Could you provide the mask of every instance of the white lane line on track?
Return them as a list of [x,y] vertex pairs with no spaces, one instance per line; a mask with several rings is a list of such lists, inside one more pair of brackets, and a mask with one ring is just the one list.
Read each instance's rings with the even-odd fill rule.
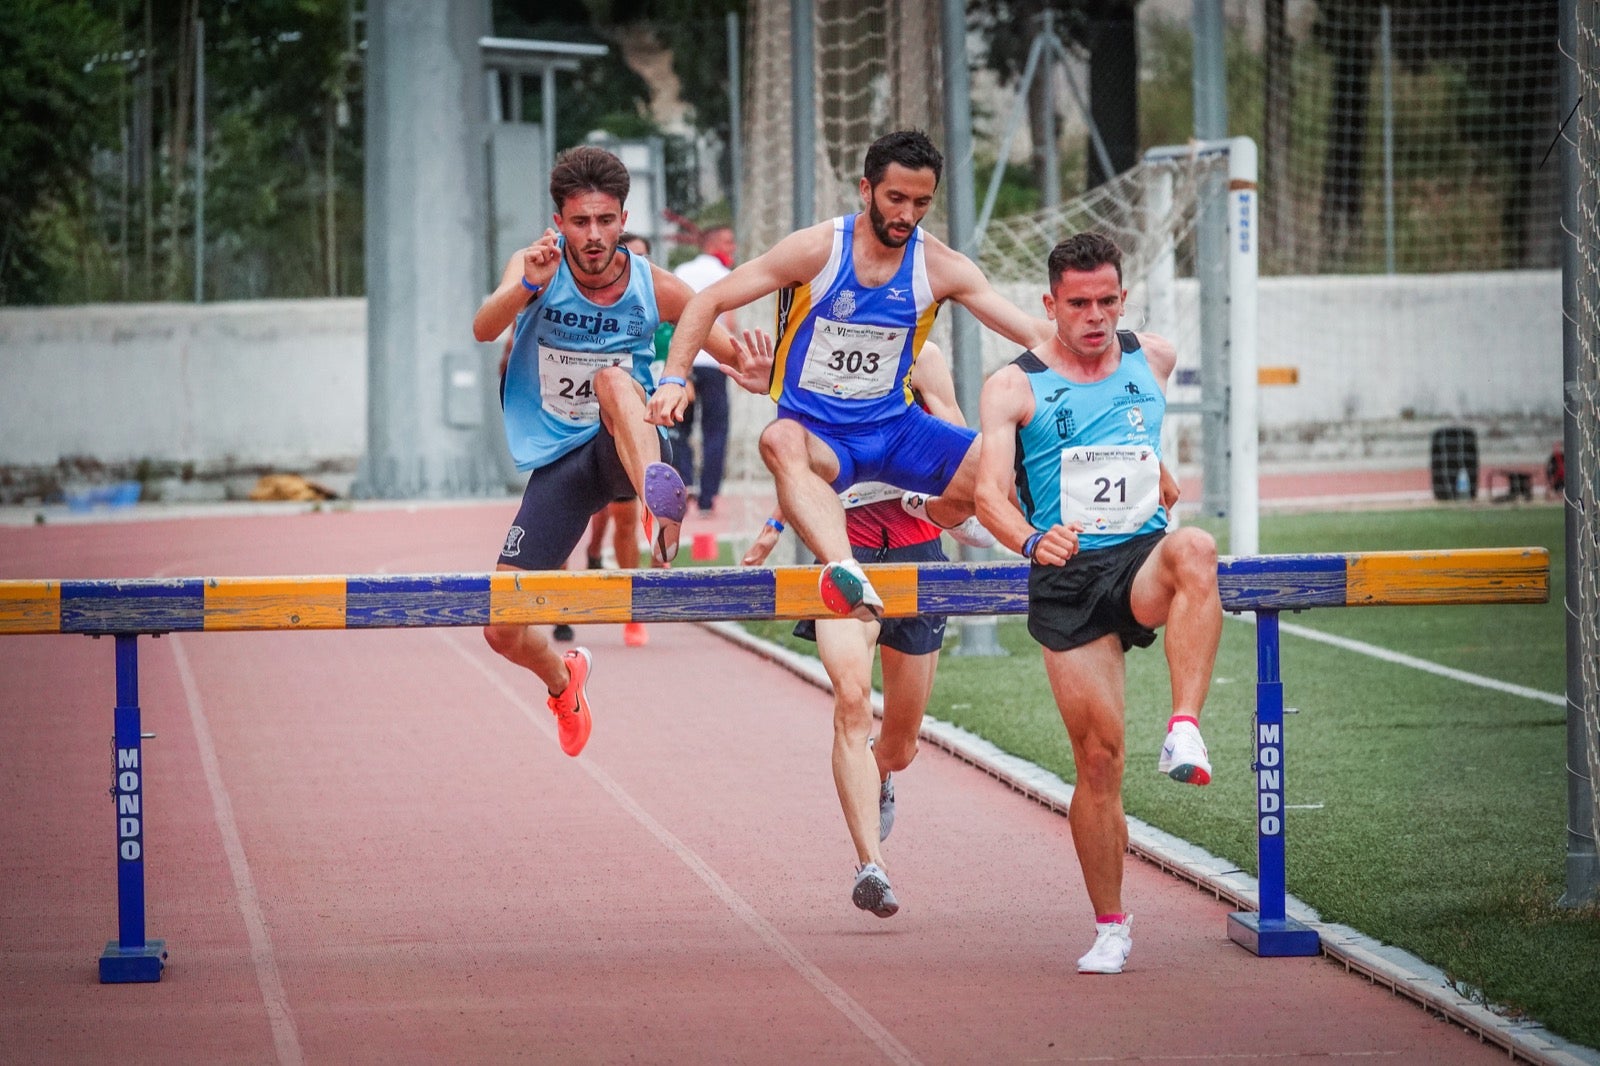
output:
[[302,1066],[305,1061],[285,989],[282,983],[261,903],[220,770],[220,765],[196,682],[181,640],[177,634],[167,635],[182,683],[203,769],[236,892],[237,903],[247,931],[255,974],[266,1010],[279,1063],[289,1066]]
[[[577,764],[613,799],[693,872],[725,906],[744,922],[752,931],[881,1050],[890,1062],[913,1066],[920,1061],[863,1007],[799,951],[711,868],[702,858],[647,812],[619,783],[589,759],[580,759]],[[553,744],[557,735],[546,708],[531,705],[477,656],[471,653],[447,630],[438,630],[440,637],[477,670]]]
[[[1300,625],[1279,621],[1280,631],[1426,672],[1457,681],[1563,707],[1567,702],[1564,696],[1515,684],[1449,667],[1353,639],[1337,636]],[[1255,625],[1255,614],[1228,615],[1250,625]]]

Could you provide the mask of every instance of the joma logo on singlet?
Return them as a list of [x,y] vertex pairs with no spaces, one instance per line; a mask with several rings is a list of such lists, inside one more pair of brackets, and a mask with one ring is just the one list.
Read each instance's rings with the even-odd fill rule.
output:
[[554,308],[546,307],[541,311],[541,317],[546,321],[556,325],[585,329],[594,334],[605,333],[616,333],[620,328],[620,322],[617,318],[609,317],[603,315],[571,312],[562,312]]

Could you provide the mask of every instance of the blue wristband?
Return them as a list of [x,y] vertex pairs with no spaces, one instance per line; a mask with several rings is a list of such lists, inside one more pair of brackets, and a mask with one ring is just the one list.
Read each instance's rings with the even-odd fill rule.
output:
[[687,388],[687,382],[683,377],[675,376],[663,376],[658,381],[658,385],[676,385],[680,387]]
[[1022,555],[1032,561],[1038,544],[1044,535],[1042,532],[1035,532],[1025,540],[1022,551]]
[[775,518],[770,517],[765,520],[765,525],[773,529],[780,534],[784,532],[786,527],[782,521]]
[[536,295],[542,291],[543,286],[531,284],[525,276],[519,279],[523,287],[531,295]]

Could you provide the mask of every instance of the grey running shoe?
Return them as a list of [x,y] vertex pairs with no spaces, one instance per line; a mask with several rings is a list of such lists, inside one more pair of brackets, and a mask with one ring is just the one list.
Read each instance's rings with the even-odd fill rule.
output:
[[896,807],[895,794],[891,773],[887,775],[880,785],[879,807],[880,819],[880,841],[885,840],[892,830],[895,818]]
[[853,903],[860,909],[869,911],[881,918],[888,918],[898,912],[899,905],[885,873],[874,863],[868,863],[858,868],[851,896]]

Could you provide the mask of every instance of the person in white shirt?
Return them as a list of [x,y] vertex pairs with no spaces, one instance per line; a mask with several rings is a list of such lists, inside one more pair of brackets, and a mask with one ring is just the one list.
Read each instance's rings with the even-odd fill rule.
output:
[[[713,510],[723,477],[729,424],[729,403],[726,378],[709,352],[702,350],[695,355],[692,371],[694,402],[676,429],[679,436],[674,441],[674,463],[686,485],[698,485],[698,507],[705,512]],[[732,269],[736,248],[734,231],[730,226],[716,225],[701,232],[700,239],[701,254],[677,267],[674,273],[697,292],[726,276]],[[697,411],[701,429],[701,455],[698,481],[694,475],[694,455],[689,440]],[[731,332],[739,329],[735,315],[728,311],[718,321]]]

